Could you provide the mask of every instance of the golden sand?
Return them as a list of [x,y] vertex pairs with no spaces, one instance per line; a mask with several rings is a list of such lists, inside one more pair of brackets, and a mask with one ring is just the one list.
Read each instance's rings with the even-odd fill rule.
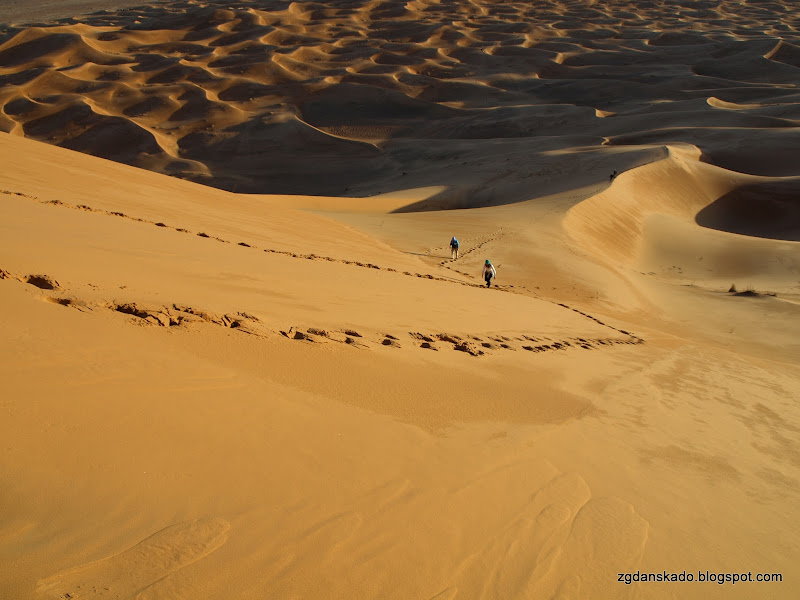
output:
[[[37,2],[0,8],[0,280],[0,599],[551,599],[797,599],[800,556],[800,166],[800,23],[793,2],[692,1],[382,2]],[[621,573],[691,573],[694,582],[619,582]],[[698,582],[704,574],[782,574],[781,582]],[[479,274],[487,257],[497,267],[498,279],[486,290]],[[451,261],[448,240],[461,240],[460,259]]]

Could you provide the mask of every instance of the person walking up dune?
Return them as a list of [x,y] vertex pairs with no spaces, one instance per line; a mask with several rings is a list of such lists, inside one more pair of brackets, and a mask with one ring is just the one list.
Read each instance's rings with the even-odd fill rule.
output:
[[488,288],[490,287],[492,278],[496,278],[497,274],[495,268],[488,258],[485,262],[482,275],[486,283],[486,287]]
[[459,255],[459,242],[455,236],[453,236],[450,242],[451,255],[451,259],[456,260]]

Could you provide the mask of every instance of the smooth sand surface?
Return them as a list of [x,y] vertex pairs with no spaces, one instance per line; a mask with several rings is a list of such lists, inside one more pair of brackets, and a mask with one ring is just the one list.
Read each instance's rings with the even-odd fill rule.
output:
[[[40,2],[0,3],[0,249],[0,599],[595,599],[793,599],[800,596],[800,168],[800,21],[793,3],[735,1],[349,2]],[[695,582],[619,583],[619,573],[691,573]],[[699,574],[782,574],[775,582],[697,582]],[[499,270],[495,285],[486,290],[479,275],[487,257]],[[461,257],[452,262],[447,244],[453,234],[461,240]]]

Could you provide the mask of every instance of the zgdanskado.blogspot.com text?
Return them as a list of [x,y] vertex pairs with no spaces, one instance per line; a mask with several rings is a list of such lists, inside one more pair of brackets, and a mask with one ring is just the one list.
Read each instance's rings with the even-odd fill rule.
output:
[[751,571],[741,572],[720,572],[700,570],[696,572],[692,571],[672,572],[665,571],[659,572],[646,572],[618,573],[618,581],[627,585],[635,583],[709,583],[723,585],[732,585],[746,583],[779,583],[783,581],[782,573],[755,573]]

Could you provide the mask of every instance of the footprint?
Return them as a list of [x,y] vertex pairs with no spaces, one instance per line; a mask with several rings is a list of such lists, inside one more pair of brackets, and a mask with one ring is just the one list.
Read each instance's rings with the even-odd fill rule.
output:
[[172,525],[159,531],[119,554],[57,573],[37,582],[37,592],[46,598],[94,598],[107,597],[132,599],[170,574],[208,555],[226,542],[230,524],[225,520],[214,516]]
[[110,308],[118,312],[139,318],[151,324],[166,327],[172,326],[180,324],[182,317],[171,316],[166,308],[154,309],[146,309],[141,307],[134,303],[124,303],[122,304],[111,304]]
[[87,306],[85,302],[73,298],[65,297],[61,297],[47,296],[42,298],[46,302],[55,304],[66,307],[71,307],[81,311],[90,311],[91,309]]
[[455,345],[461,343],[461,339],[457,336],[452,336],[448,334],[437,334],[436,337],[440,340],[446,342],[451,343]]
[[454,345],[453,348],[455,350],[467,353],[473,356],[479,356],[484,354],[485,351],[474,348],[470,343],[466,342],[462,342]]
[[59,284],[53,279],[45,275],[29,275],[24,278],[25,283],[32,285],[40,289],[49,290],[55,290],[59,289]]
[[63,306],[69,306],[73,304],[73,300],[69,298],[63,297],[47,297],[44,299],[48,302],[56,304]]
[[409,335],[414,339],[429,343],[429,344],[434,342],[433,338],[418,332],[409,332]]

